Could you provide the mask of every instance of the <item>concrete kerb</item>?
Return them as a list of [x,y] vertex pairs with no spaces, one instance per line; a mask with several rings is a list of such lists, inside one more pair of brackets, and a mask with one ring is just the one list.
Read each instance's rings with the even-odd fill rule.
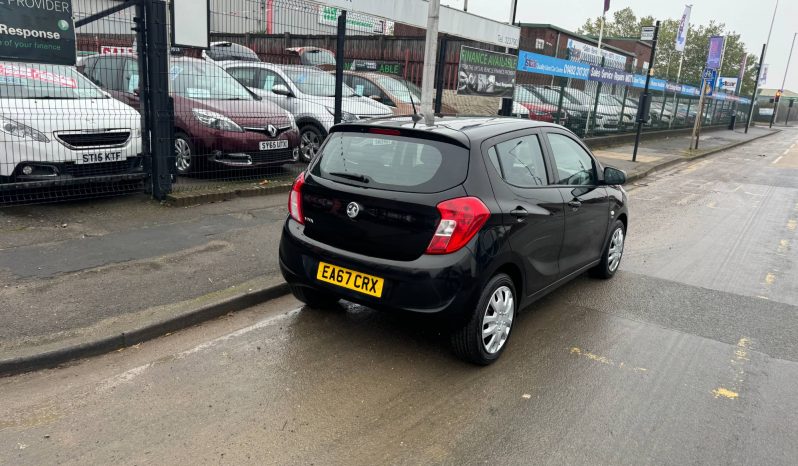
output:
[[774,135],[782,131],[779,129],[774,129],[769,133],[757,136],[743,141],[739,141],[729,144],[706,150],[694,155],[688,155],[682,158],[669,160],[655,166],[649,168],[638,173],[634,173],[627,176],[627,182],[633,182],[649,175],[653,173],[681,163],[688,162],[706,157],[713,154],[734,148],[762,138]]
[[99,355],[124,348],[219,317],[229,313],[239,311],[288,294],[290,288],[284,283],[266,286],[231,297],[223,301],[195,309],[154,322],[148,323],[128,331],[80,344],[67,346],[54,350],[32,355],[0,360],[0,377],[9,376],[31,371],[55,367],[75,360]]
[[[285,282],[261,287],[229,298],[221,302],[201,307],[118,334],[105,337],[93,341],[28,356],[0,360],[0,378],[36,370],[55,367],[75,360],[99,355],[127,347],[216,318],[229,313],[242,310],[288,294],[290,290]],[[638,180],[654,172],[680,163],[697,159],[742,145],[777,133],[781,130],[775,130],[770,133],[708,150],[699,154],[681,159],[673,159],[638,173],[628,175],[629,183]],[[280,192],[283,186],[270,187],[270,193]]]

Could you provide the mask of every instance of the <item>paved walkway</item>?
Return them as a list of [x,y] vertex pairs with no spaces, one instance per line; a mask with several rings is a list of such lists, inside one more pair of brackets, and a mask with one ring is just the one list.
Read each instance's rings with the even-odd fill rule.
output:
[[750,140],[771,134],[772,130],[766,128],[752,127],[746,135],[742,128],[734,131],[724,130],[714,130],[706,132],[700,138],[698,151],[689,150],[691,138],[690,134],[640,142],[636,162],[632,162],[633,144],[629,144],[593,151],[604,165],[612,166],[626,171],[628,176],[635,177],[666,165],[676,163],[680,161],[702,156],[734,144],[740,144]]
[[[141,195],[49,205],[12,207],[0,211],[0,362],[62,349],[69,346],[90,344],[100,338],[130,334],[132,330],[156,321],[179,317],[215,303],[281,283],[276,255],[282,222],[287,214],[285,193],[251,197],[184,208],[165,207]],[[659,167],[768,134],[767,129],[753,128],[747,136],[741,131],[712,131],[703,135],[700,153],[694,154],[687,151],[690,136],[644,141],[638,155],[638,162],[631,162],[632,145],[627,145],[595,151],[603,163],[626,170],[631,181]]]

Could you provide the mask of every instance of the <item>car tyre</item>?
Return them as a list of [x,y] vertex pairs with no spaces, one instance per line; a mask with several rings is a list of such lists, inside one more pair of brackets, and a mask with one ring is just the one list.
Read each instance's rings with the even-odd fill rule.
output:
[[315,124],[305,124],[300,129],[300,156],[302,161],[309,163],[314,159],[325,137],[322,131]]
[[622,259],[625,242],[625,226],[620,220],[616,220],[612,227],[611,232],[602,253],[602,257],[601,262],[590,271],[591,275],[596,278],[607,279],[612,278],[616,273],[619,268]]
[[175,155],[175,164],[179,175],[189,175],[197,172],[199,167],[199,156],[197,155],[190,137],[186,134],[182,132],[176,132],[174,137]]
[[313,308],[329,308],[337,306],[339,299],[332,295],[323,291],[307,287],[291,285],[289,285],[292,293],[296,299]]
[[518,301],[513,281],[508,275],[501,273],[490,279],[483,289],[479,299],[468,320],[463,326],[454,330],[451,335],[451,343],[454,353],[463,360],[479,365],[488,365],[496,361],[502,354],[508,343],[514,319],[517,314]]

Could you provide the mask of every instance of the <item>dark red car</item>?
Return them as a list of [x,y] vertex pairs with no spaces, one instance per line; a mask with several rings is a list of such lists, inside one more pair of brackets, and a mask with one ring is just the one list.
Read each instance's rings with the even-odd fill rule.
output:
[[[533,120],[542,121],[552,123],[557,123],[557,106],[546,103],[536,95],[529,91],[522,85],[516,85],[514,93],[514,102],[526,108],[529,112],[529,118]],[[558,123],[565,126],[567,119],[567,113],[563,110]]]
[[[187,174],[199,171],[208,164],[217,164],[230,167],[247,167],[282,164],[297,161],[299,157],[299,133],[292,115],[275,104],[257,97],[221,68],[207,61],[185,57],[171,57],[169,70],[170,90],[174,101],[176,166],[179,174]],[[95,55],[82,60],[79,66],[80,71],[119,100],[135,108],[139,108],[139,84],[138,63],[135,55]]]

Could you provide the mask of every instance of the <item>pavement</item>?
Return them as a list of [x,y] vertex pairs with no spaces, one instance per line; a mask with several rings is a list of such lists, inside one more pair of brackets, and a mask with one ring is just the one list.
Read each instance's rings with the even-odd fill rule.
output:
[[287,295],[170,335],[68,366],[0,379],[0,464],[31,465],[56,464],[551,464],[555,465],[640,464],[794,465],[798,454],[798,266],[798,129],[787,129],[759,142],[659,170],[629,186],[630,224],[624,259],[615,278],[607,281],[581,277],[520,312],[507,350],[496,364],[481,368],[458,361],[448,350],[446,338],[428,321],[347,304],[339,309],[312,309]]
[[[0,210],[0,296],[4,311],[0,315],[0,375],[53,366],[69,360],[123,348],[204,320],[243,309],[259,299],[271,298],[287,291],[279,273],[276,253],[282,224],[287,214],[285,188],[269,188],[273,194],[250,197],[220,198],[217,202],[171,208],[139,195],[46,205],[14,207]],[[702,152],[689,153],[689,135],[647,141],[641,146],[637,162],[631,162],[631,145],[595,151],[603,163],[627,170],[631,184],[657,170],[774,133],[762,128],[752,128],[748,135],[740,131],[710,131],[702,137]],[[789,157],[781,163],[793,163]]]

